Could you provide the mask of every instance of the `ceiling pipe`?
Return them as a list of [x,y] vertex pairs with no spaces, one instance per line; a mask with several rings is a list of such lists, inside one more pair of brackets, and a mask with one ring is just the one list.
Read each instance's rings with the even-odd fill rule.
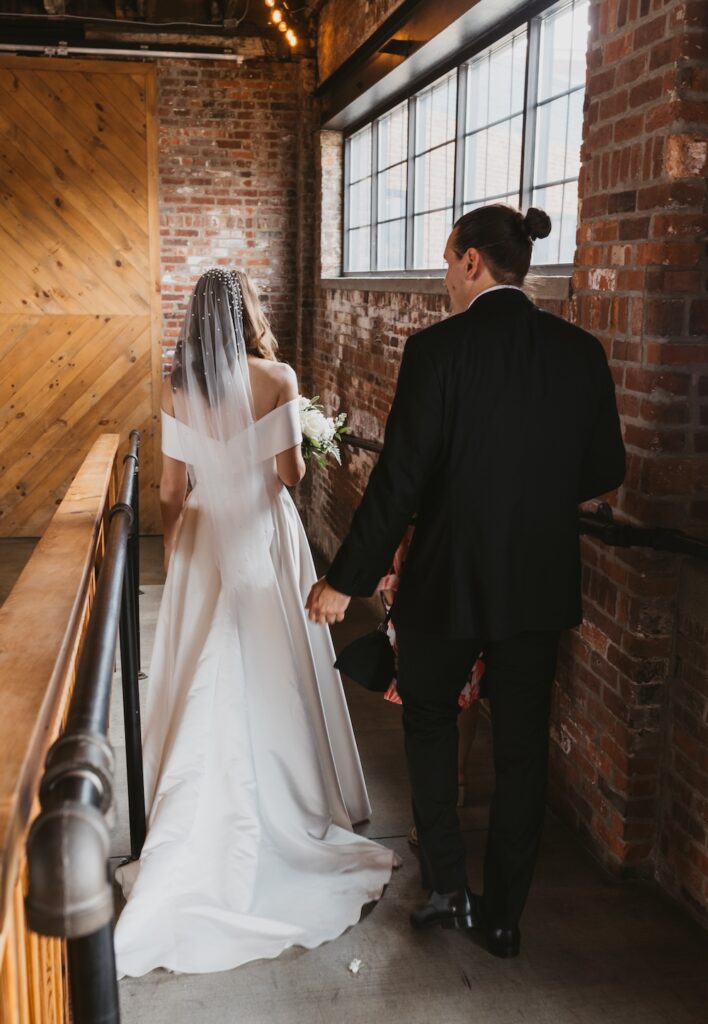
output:
[[17,54],[28,53],[34,53],[49,57],[61,57],[75,55],[108,56],[150,58],[178,58],[188,60],[220,60],[233,61],[240,64],[249,58],[242,54],[231,54],[212,52],[179,51],[136,49],[118,49],[94,47],[68,46],[56,45],[8,44],[2,43],[0,47],[0,52],[8,52]]

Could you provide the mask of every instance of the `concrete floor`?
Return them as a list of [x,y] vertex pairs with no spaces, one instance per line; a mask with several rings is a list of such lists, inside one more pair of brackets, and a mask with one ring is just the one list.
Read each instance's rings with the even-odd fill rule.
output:
[[[311,951],[293,948],[274,961],[260,961],[222,974],[191,976],[158,971],[142,979],[126,979],[119,983],[123,1024],[288,1024],[292,1022],[362,1024],[385,1019],[388,1024],[635,1024],[704,1024],[708,1019],[708,934],[650,884],[614,882],[596,865],[565,826],[549,815],[534,887],[522,925],[522,955],[514,961],[498,961],[481,949],[475,934],[445,932],[413,933],[406,916],[420,898],[416,858],[404,839],[410,823],[398,709],[351,685],[347,691],[374,811],[372,820],[361,830],[393,847],[405,859],[380,902],[363,913],[361,922],[338,939]],[[470,803],[462,812],[471,883],[478,888],[486,822],[486,807],[492,783],[488,729],[483,725],[470,761]],[[159,540],[147,540],[143,545],[141,610],[144,666],[148,666],[162,580]],[[114,708],[112,735],[119,766],[117,820],[113,841],[113,864],[129,853],[121,714]],[[370,614],[356,606],[334,636],[338,645],[371,627]],[[355,956],[364,963],[354,977],[346,968]],[[4,558],[0,584],[8,574]]]

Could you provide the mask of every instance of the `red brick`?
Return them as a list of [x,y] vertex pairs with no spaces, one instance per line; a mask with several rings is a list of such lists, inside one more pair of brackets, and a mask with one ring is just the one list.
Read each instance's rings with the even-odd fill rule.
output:
[[704,366],[706,361],[706,351],[704,346],[700,344],[681,344],[670,342],[650,342],[647,346],[647,363],[656,365],[674,366],[678,365],[691,366]]
[[655,18],[651,21],[642,23],[634,32],[633,45],[636,50],[646,47],[658,42],[664,38],[666,22],[666,15]]
[[644,125],[644,114],[634,114],[629,116],[622,118],[614,123],[613,138],[615,142],[622,142],[639,137],[642,134]]

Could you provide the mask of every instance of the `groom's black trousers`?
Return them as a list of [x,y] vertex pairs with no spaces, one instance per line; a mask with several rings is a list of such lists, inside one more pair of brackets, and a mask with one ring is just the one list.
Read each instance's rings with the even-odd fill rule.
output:
[[405,742],[424,886],[445,893],[466,885],[465,854],[457,813],[457,719],[459,694],[479,653],[483,651],[486,668],[485,679],[491,714],[496,785],[491,805],[484,868],[484,911],[493,927],[514,926],[519,920],[529,892],[542,830],[546,798],[550,701],[560,635],[557,631],[526,633],[493,643],[422,635],[401,629],[397,633],[398,659],[398,690],[402,699]]

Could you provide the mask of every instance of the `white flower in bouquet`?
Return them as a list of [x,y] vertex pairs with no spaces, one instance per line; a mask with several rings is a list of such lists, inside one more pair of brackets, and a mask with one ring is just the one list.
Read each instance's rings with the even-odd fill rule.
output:
[[304,436],[310,440],[318,444],[328,439],[328,433],[331,436],[327,419],[318,409],[310,407],[304,410],[301,417],[302,429]]
[[317,396],[311,399],[301,397],[299,401],[300,419],[303,436],[302,447],[303,456],[308,461],[313,459],[320,465],[325,465],[327,455],[331,455],[341,464],[339,445],[341,438],[349,430],[345,425],[346,413],[341,413],[334,417],[326,416]]

